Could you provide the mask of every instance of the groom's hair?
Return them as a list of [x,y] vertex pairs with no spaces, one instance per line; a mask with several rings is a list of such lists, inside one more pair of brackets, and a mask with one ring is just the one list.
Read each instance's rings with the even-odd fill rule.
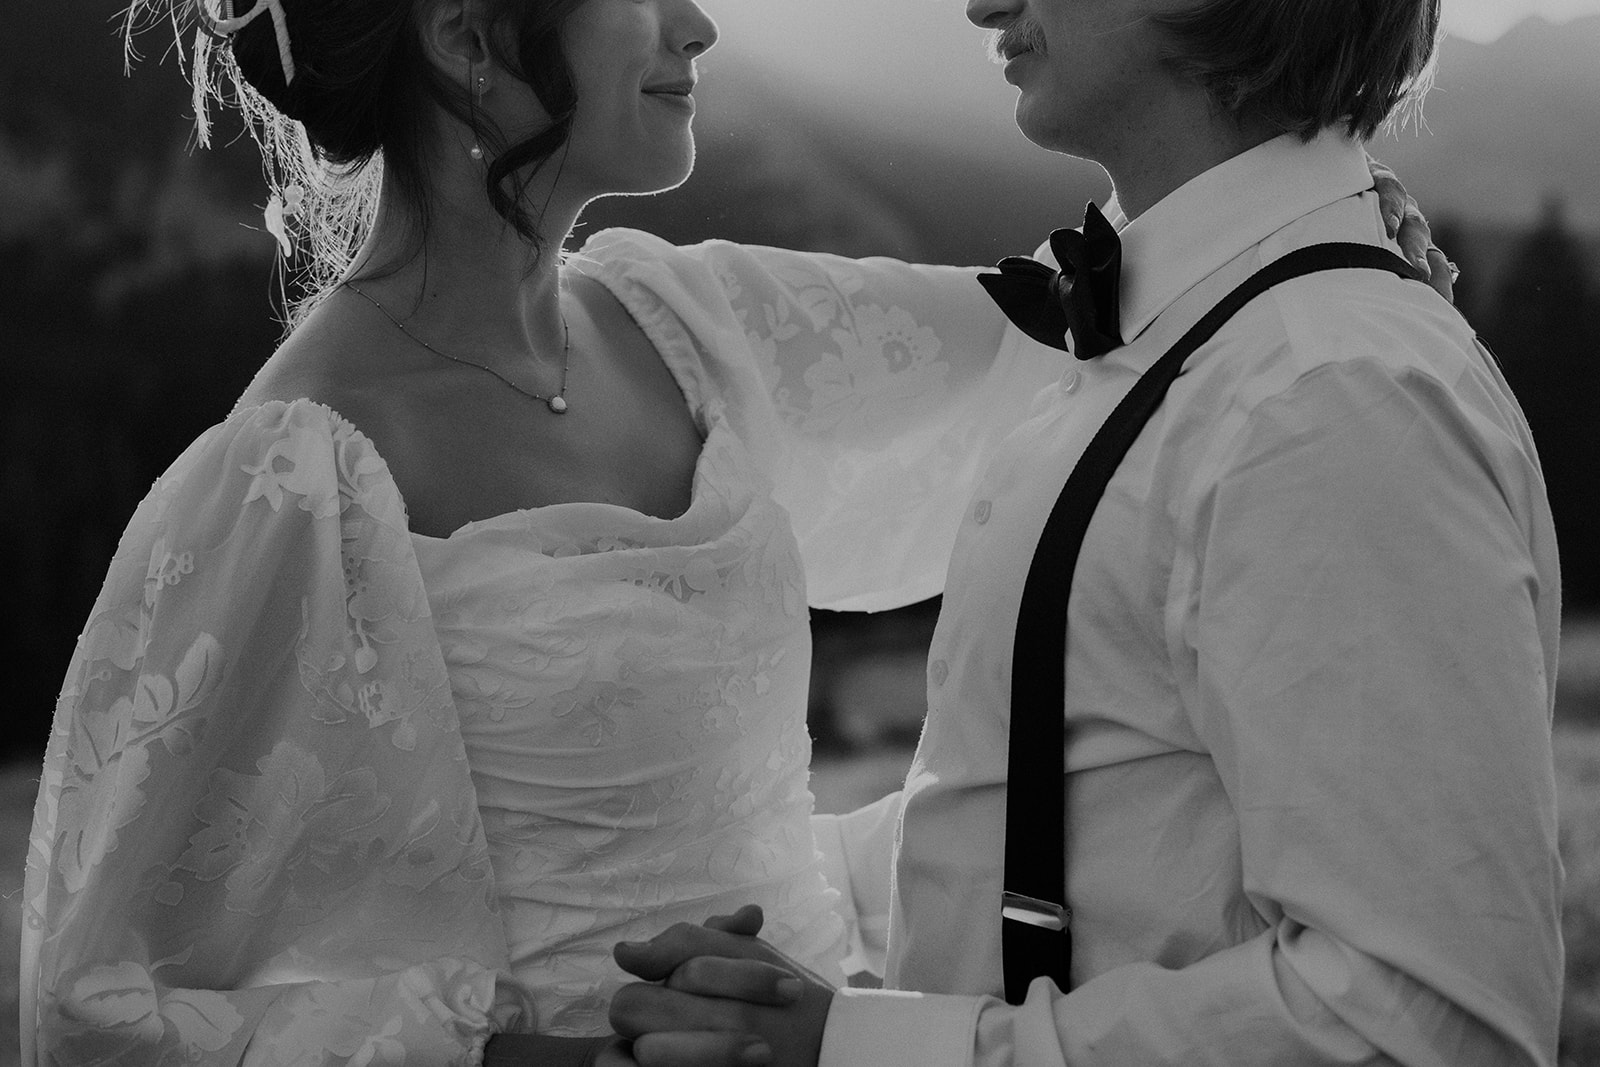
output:
[[1369,139],[1403,103],[1418,105],[1430,81],[1440,18],[1440,0],[1199,0],[1186,11],[1150,17],[1167,32],[1173,50],[1166,60],[1172,68],[1205,87],[1222,110],[1239,120],[1260,121],[1309,141],[1324,129],[1341,126],[1353,137]]

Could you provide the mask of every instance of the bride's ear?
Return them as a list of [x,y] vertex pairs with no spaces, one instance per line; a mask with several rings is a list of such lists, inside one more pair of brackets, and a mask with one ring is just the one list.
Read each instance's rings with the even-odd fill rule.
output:
[[447,83],[471,91],[475,88],[481,92],[486,86],[468,86],[473,79],[493,79],[492,57],[487,45],[488,30],[486,4],[481,0],[433,0],[423,6],[420,30],[422,50],[426,59]]

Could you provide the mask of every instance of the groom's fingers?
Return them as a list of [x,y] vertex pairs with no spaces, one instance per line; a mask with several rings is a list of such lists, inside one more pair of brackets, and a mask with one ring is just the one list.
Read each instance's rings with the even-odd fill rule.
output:
[[764,1067],[773,1060],[772,1050],[765,1042],[753,1035],[707,1032],[679,1032],[646,1033],[632,1042],[632,1054],[639,1067]]
[[661,1031],[687,1031],[718,1032],[749,1035],[758,1032],[756,1012],[767,1011],[737,1000],[701,997],[655,984],[631,983],[618,990],[610,1001],[609,1020],[616,1033],[627,1038],[639,1038],[646,1034]]
[[799,1000],[804,992],[804,982],[787,968],[763,961],[720,957],[694,957],[676,968],[665,983],[669,989],[705,996],[728,998],[777,1007],[785,1007]]
[[712,916],[702,924],[707,928],[729,933],[751,936],[755,936],[759,934],[764,923],[764,913],[758,905],[749,904],[742,907],[731,916]]
[[756,938],[679,922],[648,942],[620,942],[612,949],[615,960],[626,971],[649,981],[657,981],[665,978],[684,962],[698,956],[726,956],[736,958],[770,958],[770,951]]

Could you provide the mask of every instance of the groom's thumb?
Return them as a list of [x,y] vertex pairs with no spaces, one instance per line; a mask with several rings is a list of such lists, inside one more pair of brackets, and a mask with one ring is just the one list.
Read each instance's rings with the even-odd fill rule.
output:
[[[720,956],[732,958],[760,958],[763,952],[763,944],[753,936],[680,922],[646,942],[618,942],[613,949],[614,960],[625,970],[646,981],[660,981],[671,975],[675,969],[688,960],[698,956]],[[733,919],[749,924],[748,909],[742,909]],[[759,909],[755,909],[756,919],[760,917]]]
[[764,914],[759,905],[748,904],[743,906],[731,916],[712,916],[702,924],[707,928],[724,932],[752,937],[759,934],[764,923]]

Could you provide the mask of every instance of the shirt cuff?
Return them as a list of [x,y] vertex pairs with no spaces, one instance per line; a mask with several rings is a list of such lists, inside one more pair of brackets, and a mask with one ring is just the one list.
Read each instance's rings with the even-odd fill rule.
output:
[[817,1067],[859,1067],[868,1063],[876,1067],[971,1067],[977,1018],[984,998],[895,991],[845,988],[835,992],[827,1018]]

